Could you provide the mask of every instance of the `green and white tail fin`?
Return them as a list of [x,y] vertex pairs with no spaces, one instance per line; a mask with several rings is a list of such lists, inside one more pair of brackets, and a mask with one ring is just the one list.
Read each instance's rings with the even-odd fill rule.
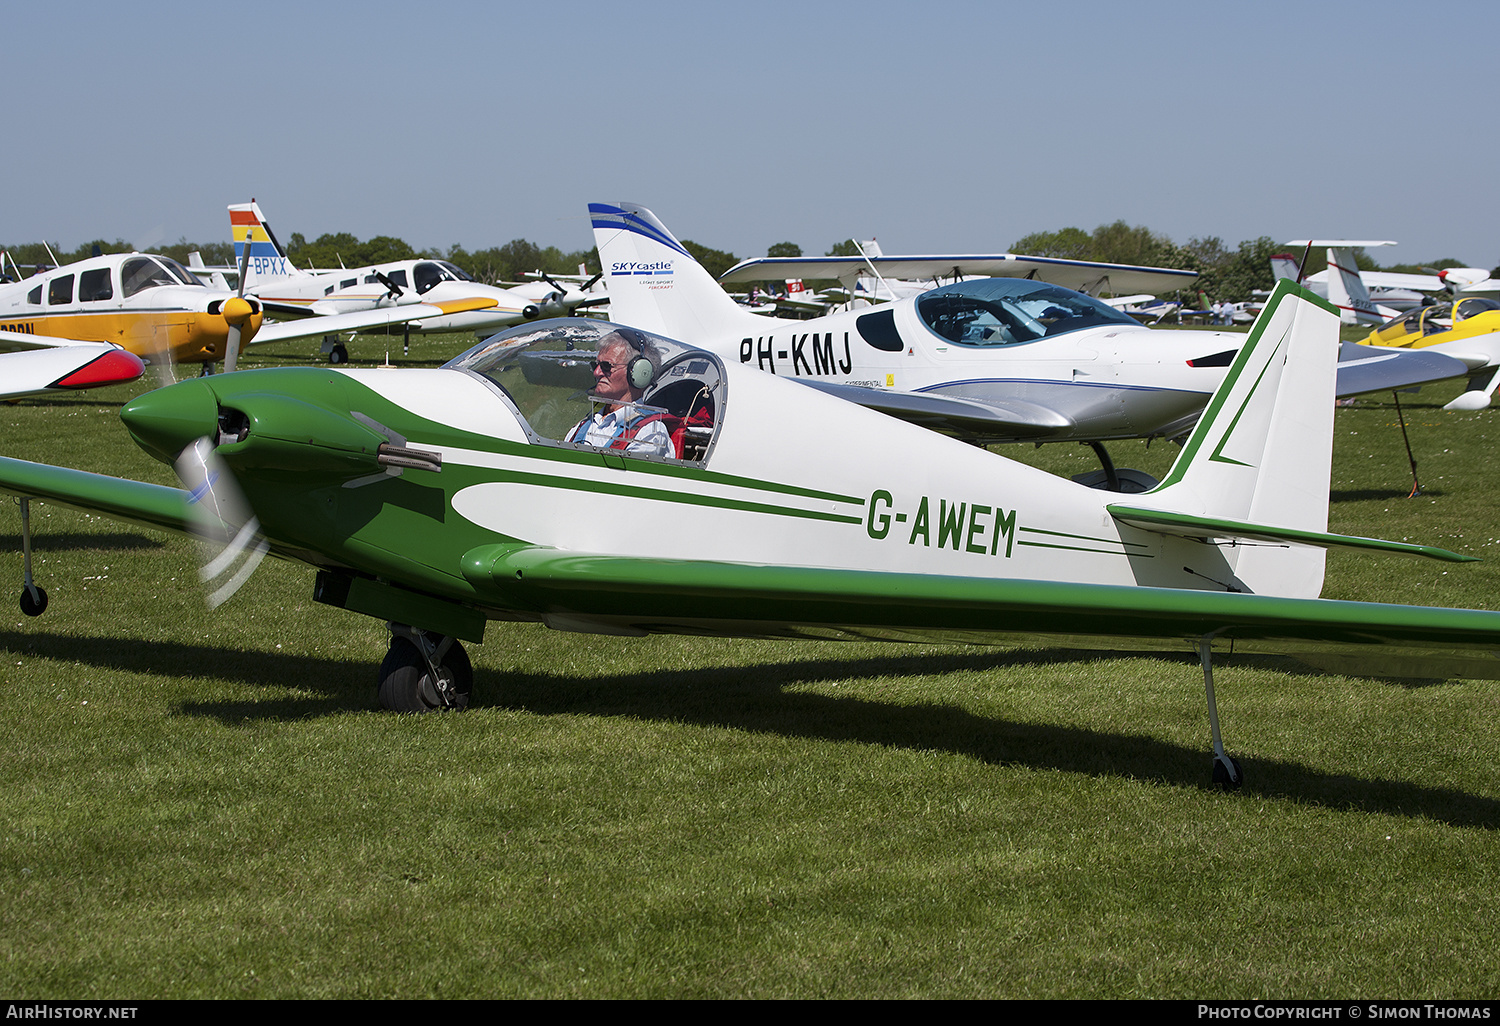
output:
[[[1265,527],[1264,536],[1327,536],[1339,315],[1329,303],[1284,278],[1278,285],[1167,477],[1135,506],[1163,511],[1185,523],[1197,520]],[[1225,552],[1243,586],[1258,593],[1315,596],[1321,591],[1325,552],[1314,544],[1281,544],[1263,541],[1236,545]],[[1199,536],[1248,537],[1248,533],[1201,530]]]

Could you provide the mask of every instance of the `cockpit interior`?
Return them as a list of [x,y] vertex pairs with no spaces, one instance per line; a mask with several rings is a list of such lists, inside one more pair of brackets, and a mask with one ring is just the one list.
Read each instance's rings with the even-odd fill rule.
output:
[[713,354],[652,334],[593,319],[553,319],[514,327],[489,339],[443,365],[478,376],[497,388],[520,417],[532,443],[585,450],[597,448],[569,438],[584,419],[590,417],[603,401],[594,394],[594,367],[611,336],[624,332],[632,348],[650,363],[649,381],[643,386],[639,399],[625,404],[639,414],[661,420],[671,436],[675,460],[700,463],[708,458],[723,409],[725,386],[722,364]]
[[986,347],[1024,344],[1086,328],[1112,324],[1136,326],[1134,319],[1091,297],[1037,281],[1011,278],[987,278],[955,283],[923,294],[917,301],[917,312],[924,325],[944,340],[964,346]]

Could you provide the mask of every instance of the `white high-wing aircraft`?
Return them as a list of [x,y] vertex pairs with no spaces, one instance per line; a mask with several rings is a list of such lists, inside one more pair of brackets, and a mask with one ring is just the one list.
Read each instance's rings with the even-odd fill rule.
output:
[[[451,262],[432,259],[412,259],[336,271],[308,272],[295,267],[269,227],[254,199],[249,203],[228,206],[237,262],[245,267],[244,291],[260,300],[268,313],[292,317],[327,316],[419,305],[456,305],[450,313],[403,321],[403,331],[423,333],[469,331],[484,334],[543,316],[551,308],[524,292],[481,284]],[[324,350],[333,364],[347,362],[347,350],[332,338],[340,328],[327,327]],[[365,330],[388,330],[377,326]]]
[[[794,377],[833,394],[947,433],[988,441],[1081,441],[1095,444],[1109,479],[1111,468],[1098,442],[1114,439],[1178,435],[1191,427],[1244,341],[1243,334],[1212,331],[1154,331],[1092,297],[1035,279],[989,278],[958,282],[871,309],[842,312],[806,321],[777,321],[742,310],[649,210],[634,204],[590,204],[594,232],[611,296],[611,320],[674,337],[770,373]],[[1396,352],[1349,345],[1340,352],[1339,394],[1348,395],[1458,376],[1467,369],[1455,360],[1390,359]]]
[[978,277],[1020,277],[1059,285],[1094,296],[1104,292],[1157,294],[1189,287],[1198,275],[1192,271],[1009,254],[982,254],[884,255],[873,240],[857,244],[863,255],[822,257],[761,257],[742,261],[719,278],[720,283],[793,278],[808,279],[837,279],[852,296],[862,291],[872,299],[890,301],[908,298],[947,282],[954,283]]
[[114,344],[58,338],[13,331],[0,331],[0,400],[48,395],[130,382],[140,377],[146,367],[137,356]]

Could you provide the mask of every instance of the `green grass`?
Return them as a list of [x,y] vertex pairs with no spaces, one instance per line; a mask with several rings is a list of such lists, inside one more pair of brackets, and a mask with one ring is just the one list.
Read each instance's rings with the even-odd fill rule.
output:
[[[373,678],[386,641],[379,622],[311,602],[311,571],[270,560],[235,600],[212,615],[202,608],[191,546],[53,506],[34,507],[39,575],[53,602],[40,620],[0,612],[0,993],[20,998],[365,997],[1491,997],[1500,983],[1494,868],[1500,864],[1500,686],[1493,682],[1399,683],[1316,674],[1276,660],[1225,660],[1215,674],[1227,743],[1249,774],[1239,794],[1212,790],[1201,676],[1192,659],[953,648],[667,638],[621,640],[494,623],[475,659],[476,706],[461,716],[398,717],[375,711]],[[1390,397],[1338,411],[1331,530],[1436,543],[1491,560],[1467,566],[1365,554],[1332,554],[1326,596],[1491,608],[1498,600],[1492,413],[1444,413],[1456,386],[1402,397],[1425,494],[1415,498]],[[114,415],[133,388],[0,407],[4,453],[164,482],[171,474],[132,445]],[[1096,467],[1087,448],[1063,445],[1005,451],[1070,475]],[[1117,464],[1162,472],[1174,446],[1112,445]],[[0,521],[0,576],[20,585],[19,518]],[[466,343],[456,338],[414,342],[412,361],[432,365]],[[307,360],[306,346],[250,351],[250,364]],[[360,342],[354,360],[379,360],[384,342]]]

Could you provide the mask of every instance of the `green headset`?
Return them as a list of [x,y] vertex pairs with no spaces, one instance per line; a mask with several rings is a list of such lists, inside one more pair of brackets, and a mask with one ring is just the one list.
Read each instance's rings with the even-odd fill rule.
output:
[[642,333],[634,329],[621,327],[615,330],[636,352],[626,365],[626,378],[631,387],[638,390],[644,390],[654,380],[656,369],[646,355],[646,340]]

